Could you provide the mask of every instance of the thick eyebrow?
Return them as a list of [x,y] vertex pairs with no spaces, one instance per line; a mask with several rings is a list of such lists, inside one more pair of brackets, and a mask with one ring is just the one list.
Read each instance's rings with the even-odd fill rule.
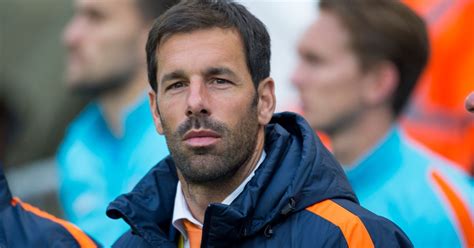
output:
[[[236,74],[230,69],[225,67],[210,67],[212,68],[205,69],[203,73],[206,77],[216,76],[221,75],[226,75],[236,79],[238,78]],[[186,73],[182,70],[177,70],[163,75],[160,81],[160,84],[163,84],[164,82],[173,80],[186,78]]]
[[213,67],[205,70],[204,69],[204,74],[206,77],[222,75],[226,75],[236,79],[238,78],[236,74],[230,69],[225,67]]
[[181,79],[185,78],[186,76],[185,72],[182,70],[177,70],[172,72],[171,72],[164,75],[163,76],[160,81],[162,83],[163,83],[170,80]]

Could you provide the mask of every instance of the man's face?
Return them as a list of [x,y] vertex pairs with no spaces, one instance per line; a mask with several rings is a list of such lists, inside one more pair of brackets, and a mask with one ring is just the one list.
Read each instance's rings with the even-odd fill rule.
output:
[[357,116],[364,107],[362,96],[364,91],[361,82],[365,77],[360,68],[356,57],[349,45],[349,34],[335,16],[325,11],[321,11],[319,17],[310,27],[302,38],[299,45],[298,49],[300,61],[293,75],[292,79],[293,83],[299,91],[303,109],[305,116],[314,129],[321,130],[331,134],[345,125],[349,125],[351,121]]
[[142,18],[134,0],[75,0],[75,14],[64,30],[63,41],[67,49],[67,62],[66,79],[68,86],[74,90],[92,93],[101,93],[109,89],[118,87],[132,78],[140,66],[144,66],[145,62],[144,50],[147,26]]
[[247,66],[242,42],[239,35],[231,29],[214,28],[179,34],[175,34],[164,40],[157,52],[158,69],[157,74],[158,87],[156,95],[152,90],[150,97],[154,118],[158,132],[165,135],[169,149],[179,171],[187,182],[200,183],[209,183],[225,180],[233,176],[238,169],[248,160],[255,151],[258,130],[266,123],[260,122],[258,97]]

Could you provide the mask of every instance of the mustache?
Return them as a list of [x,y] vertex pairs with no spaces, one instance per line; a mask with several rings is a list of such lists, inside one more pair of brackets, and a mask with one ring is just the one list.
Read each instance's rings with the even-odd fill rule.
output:
[[224,124],[209,117],[201,116],[192,116],[188,118],[188,119],[178,126],[176,133],[180,136],[184,136],[189,130],[194,129],[207,129],[215,132],[221,135],[225,133],[228,129],[225,124]]

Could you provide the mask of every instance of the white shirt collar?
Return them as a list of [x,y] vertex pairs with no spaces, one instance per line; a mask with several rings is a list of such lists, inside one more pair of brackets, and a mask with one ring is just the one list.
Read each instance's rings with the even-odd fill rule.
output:
[[[194,218],[186,203],[185,198],[182,191],[182,184],[178,181],[175,198],[173,214],[172,223],[175,228],[183,235],[185,241],[187,242],[187,235],[182,221],[186,219],[192,223],[202,228],[202,224],[198,220]],[[250,174],[246,177],[238,187],[222,201],[222,204],[230,205],[242,192],[244,188],[254,175],[257,169],[265,159],[266,154],[264,150],[257,164]]]

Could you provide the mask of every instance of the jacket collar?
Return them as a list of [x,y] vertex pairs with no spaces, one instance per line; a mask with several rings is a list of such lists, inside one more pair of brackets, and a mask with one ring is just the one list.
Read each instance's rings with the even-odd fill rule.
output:
[[12,198],[11,193],[2,168],[2,164],[0,162],[0,211],[10,205]]
[[176,170],[172,158],[168,156],[157,164],[151,171],[147,173],[131,192],[120,196],[109,205],[107,211],[108,218],[116,219],[123,218],[130,226],[132,231],[145,239],[150,244],[154,247],[167,247],[174,243],[176,230],[171,226],[174,201],[178,179]]
[[[253,235],[262,230],[267,226],[277,222],[293,212],[299,211],[320,201],[331,198],[345,198],[353,201],[357,201],[341,168],[330,153],[326,149],[303,118],[293,113],[281,113],[275,115],[266,129],[265,145],[266,159],[258,169],[243,191],[234,201],[231,205],[217,204],[211,204],[205,212],[203,243],[226,243],[238,240],[243,237]],[[111,203],[107,211],[108,216],[115,219],[122,218],[131,226],[133,231],[139,234],[153,246],[165,245],[174,242],[176,231],[171,225],[174,198],[176,190],[177,178],[173,160],[169,156],[147,174],[131,193],[123,195]]]

